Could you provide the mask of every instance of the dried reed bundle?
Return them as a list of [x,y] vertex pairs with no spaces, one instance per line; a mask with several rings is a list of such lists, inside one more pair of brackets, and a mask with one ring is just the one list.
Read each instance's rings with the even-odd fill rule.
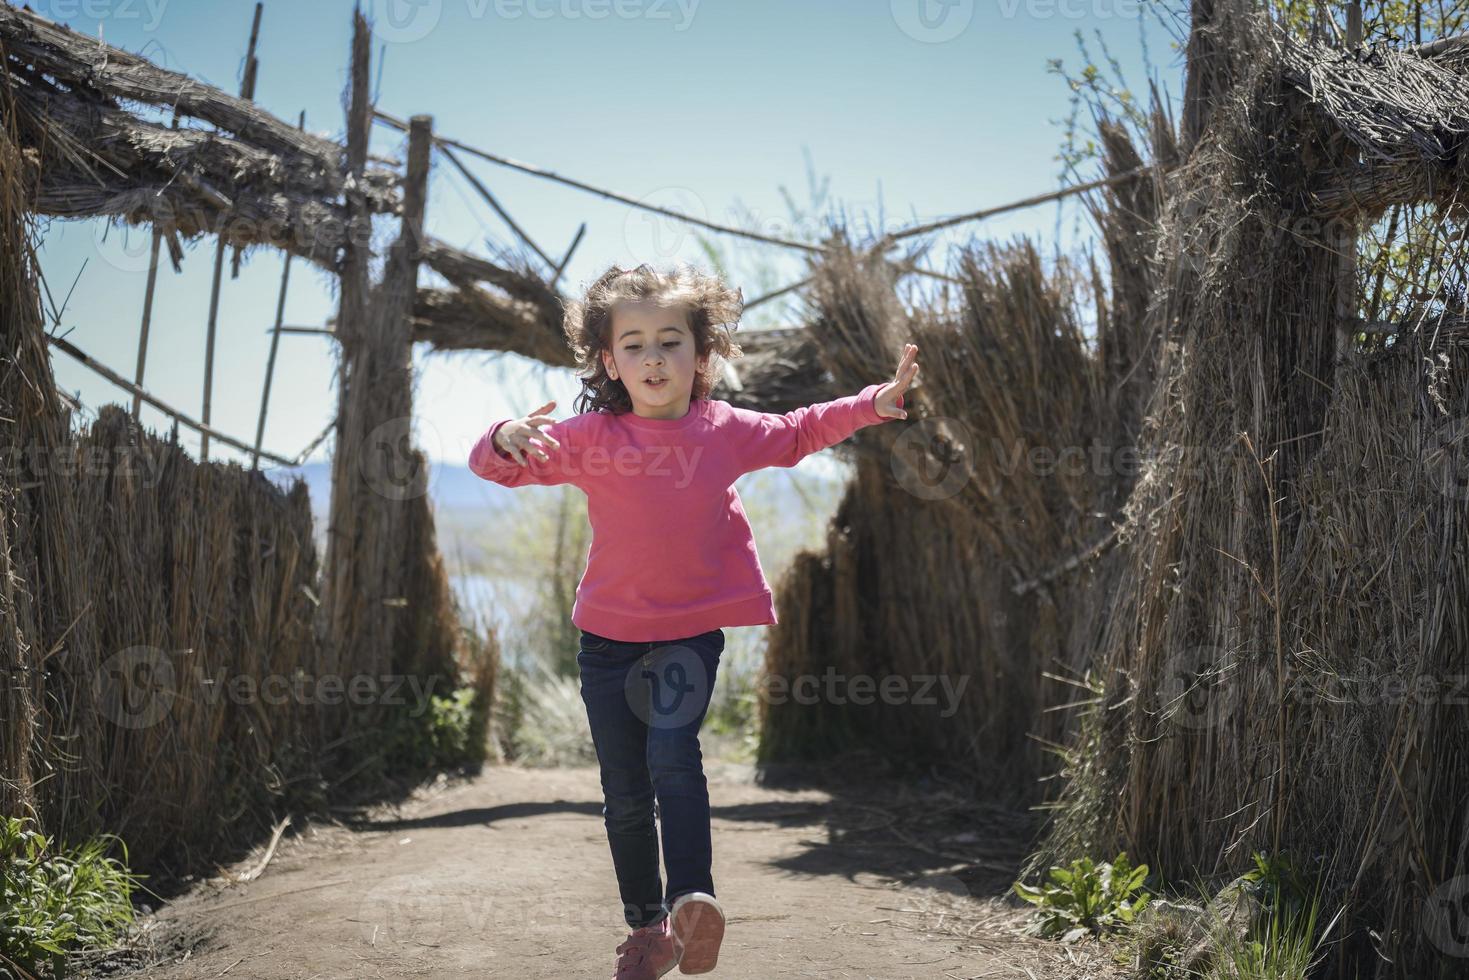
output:
[[[1353,63],[1304,86],[1290,45],[1254,44],[1248,69],[1210,111],[1210,128],[1171,180],[1158,232],[1160,268],[1150,314],[1164,334],[1139,449],[1146,464],[1125,506],[1131,531],[1102,562],[1115,565],[1116,589],[1095,596],[1102,628],[1086,657],[1101,674],[1104,699],[1070,738],[1074,763],[1049,838],[1026,872],[1076,855],[1127,852],[1179,880],[1247,871],[1252,851],[1294,854],[1302,865],[1318,862],[1327,908],[1346,907],[1323,976],[1448,978],[1462,961],[1445,956],[1434,918],[1466,883],[1469,716],[1454,693],[1469,653],[1468,496],[1462,486],[1469,380],[1461,335],[1435,327],[1463,298],[1423,288],[1434,271],[1462,274],[1462,257],[1446,256],[1444,270],[1416,267],[1393,314],[1405,327],[1385,351],[1365,355],[1341,344],[1342,240],[1355,240],[1354,218],[1338,233],[1307,189],[1344,166],[1347,145],[1432,118],[1388,109],[1346,141],[1339,126],[1370,110],[1341,95],[1326,112],[1312,93],[1352,90]],[[1378,92],[1383,106],[1413,106],[1421,90]],[[1427,133],[1401,143],[1403,158],[1432,155]]]
[[[176,263],[181,251],[175,236],[218,235],[234,247],[269,245],[304,257],[334,271],[348,226],[342,199],[347,192],[340,146],[274,117],[249,102],[57,25],[27,9],[0,5],[0,42],[5,52],[2,69],[13,94],[6,108],[18,143],[39,153],[41,179],[30,208],[36,213],[66,217],[103,216],[159,227],[168,237]],[[361,188],[369,210],[379,213],[399,212],[395,173],[375,167],[364,173]],[[170,127],[143,117],[143,105],[212,123],[219,131]]]

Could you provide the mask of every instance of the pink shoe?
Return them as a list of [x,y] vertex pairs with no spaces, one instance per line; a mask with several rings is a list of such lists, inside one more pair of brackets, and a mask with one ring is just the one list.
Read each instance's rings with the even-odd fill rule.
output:
[[687,974],[702,974],[714,970],[725,929],[725,920],[721,906],[712,895],[696,891],[679,896],[674,902],[668,915],[680,972]]
[[613,980],[655,980],[672,970],[678,961],[670,926],[670,917],[664,916],[658,923],[632,930],[624,942],[615,947],[619,957]]

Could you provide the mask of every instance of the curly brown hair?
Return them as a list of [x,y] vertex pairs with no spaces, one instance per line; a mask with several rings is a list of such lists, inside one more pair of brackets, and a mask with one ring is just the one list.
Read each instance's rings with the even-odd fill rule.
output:
[[[632,410],[632,402],[623,381],[608,376],[601,352],[611,350],[612,313],[618,304],[628,302],[650,302],[660,306],[685,308],[696,345],[696,358],[713,353],[729,360],[743,355],[740,347],[734,343],[729,330],[736,329],[743,307],[742,291],[728,286],[720,277],[683,264],[661,271],[644,262],[630,271],[613,265],[588,287],[583,298],[565,303],[563,330],[574,355],[584,390],[575,399],[574,412],[605,411],[619,415]],[[708,397],[719,375],[718,358],[710,357],[705,369],[696,374],[690,400]]]

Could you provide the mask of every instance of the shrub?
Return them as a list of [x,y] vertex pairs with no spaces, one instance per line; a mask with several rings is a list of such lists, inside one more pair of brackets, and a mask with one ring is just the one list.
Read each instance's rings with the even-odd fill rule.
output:
[[[9,970],[16,966],[28,973],[40,973],[43,966],[56,975],[63,975],[65,956],[70,951],[111,945],[133,920],[131,893],[139,878],[126,871],[126,845],[115,835],[105,834],[67,852],[52,852],[50,838],[27,826],[29,818],[0,817],[0,966],[0,977],[11,977]],[[116,840],[123,850],[122,862],[106,857],[107,837]]]
[[1034,889],[1018,881],[1012,886],[1017,896],[1037,906],[1029,932],[1049,937],[1059,936],[1066,943],[1089,933],[1100,933],[1130,924],[1151,897],[1141,887],[1148,872],[1147,864],[1132,867],[1124,851],[1111,863],[1095,864],[1087,857],[1073,861],[1068,868],[1053,866],[1048,870],[1049,879]]

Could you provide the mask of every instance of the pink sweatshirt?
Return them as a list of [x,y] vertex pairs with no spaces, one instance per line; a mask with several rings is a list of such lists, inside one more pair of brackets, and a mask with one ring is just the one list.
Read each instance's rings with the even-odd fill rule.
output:
[[574,484],[587,494],[592,539],[571,618],[581,630],[627,642],[677,640],[721,627],[777,624],[771,590],[759,562],[753,533],[734,483],[742,474],[770,466],[791,467],[809,454],[843,441],[863,426],[889,421],[875,411],[875,398],[886,383],[874,383],[853,395],[776,414],[735,407],[722,400],[695,399],[681,419],[654,419],[627,413],[586,412],[548,424],[539,430],[560,442],[559,450],[547,445],[548,463],[530,455],[525,467],[493,448],[494,433],[511,419],[497,420],[472,448],[467,465],[476,475],[505,486]]

